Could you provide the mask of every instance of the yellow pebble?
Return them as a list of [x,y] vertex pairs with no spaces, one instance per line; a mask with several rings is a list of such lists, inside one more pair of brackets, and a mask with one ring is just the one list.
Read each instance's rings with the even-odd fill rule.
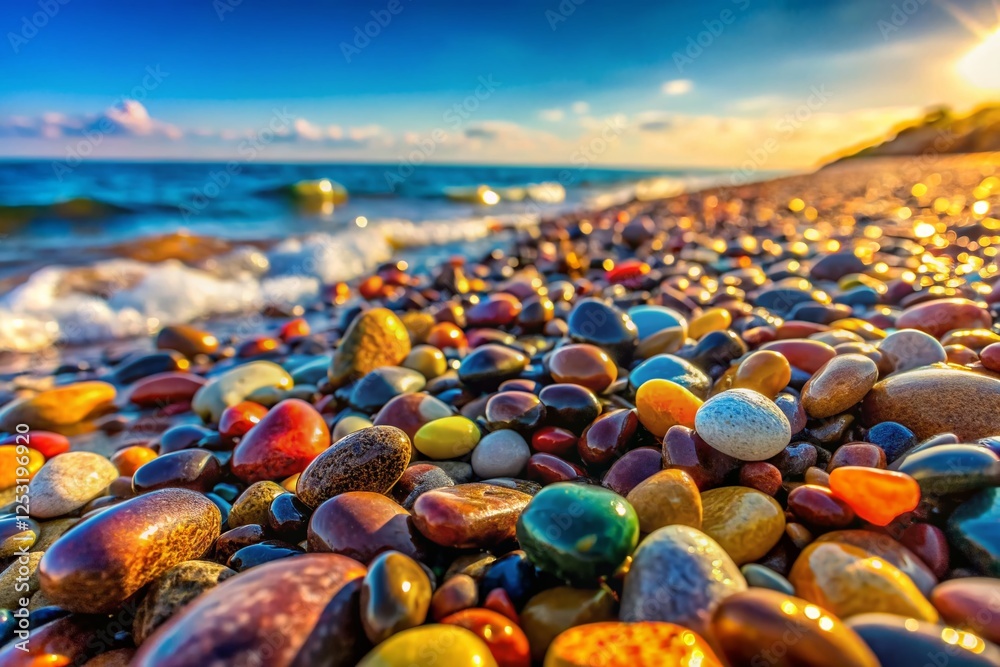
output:
[[434,420],[421,427],[415,435],[413,443],[417,450],[432,459],[451,459],[460,457],[472,451],[478,443],[480,438],[480,432],[478,426],[472,421],[462,416],[451,416]]
[[714,331],[727,329],[732,323],[732,317],[728,310],[720,308],[712,308],[704,312],[692,320],[689,325],[689,336],[694,339],[699,339],[706,334]]
[[640,421],[656,438],[662,438],[671,426],[681,425],[693,428],[696,413],[702,404],[701,400],[684,387],[668,380],[660,379],[651,379],[641,385],[636,393],[636,407]]

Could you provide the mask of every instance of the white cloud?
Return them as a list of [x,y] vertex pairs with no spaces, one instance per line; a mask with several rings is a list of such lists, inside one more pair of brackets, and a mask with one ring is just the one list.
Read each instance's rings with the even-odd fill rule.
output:
[[590,105],[585,101],[575,101],[571,106],[572,112],[578,115],[582,115],[587,114],[590,110]]
[[558,122],[563,120],[565,116],[565,113],[562,109],[556,108],[550,109],[542,109],[538,114],[541,119],[550,122]]
[[689,79],[675,79],[663,83],[661,87],[661,92],[664,94],[673,96],[678,95],[683,95],[689,93],[693,88],[693,82]]
[[35,118],[15,117],[0,120],[0,136],[55,140],[80,136],[111,135],[178,140],[184,135],[178,127],[151,117],[146,109],[139,101],[125,100],[99,114],[71,115],[54,112],[45,113]]

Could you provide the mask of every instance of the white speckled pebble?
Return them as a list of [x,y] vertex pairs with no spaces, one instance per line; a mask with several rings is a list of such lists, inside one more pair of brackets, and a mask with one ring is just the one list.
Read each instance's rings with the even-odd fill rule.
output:
[[40,468],[29,484],[28,493],[30,499],[29,512],[32,517],[47,518],[61,516],[81,507],[91,500],[99,496],[118,475],[117,469],[107,458],[91,452],[67,452],[51,459]]
[[789,422],[775,403],[760,393],[747,389],[731,389],[712,397],[699,408],[695,418],[695,430],[706,442],[716,449],[735,458],[745,461],[756,461],[765,460],[779,453],[789,444],[791,433]]
[[474,472],[479,478],[486,479],[497,477],[515,477],[522,471],[531,455],[530,449],[525,439],[515,431],[506,429],[492,432],[481,439],[478,445],[473,451],[471,461]]

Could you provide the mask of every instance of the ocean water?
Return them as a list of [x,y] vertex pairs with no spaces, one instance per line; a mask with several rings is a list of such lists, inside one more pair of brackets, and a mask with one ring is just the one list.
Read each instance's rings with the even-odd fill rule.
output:
[[[180,163],[23,161],[0,163],[0,351],[32,352],[53,344],[72,345],[149,334],[164,324],[239,314],[273,304],[309,303],[326,284],[356,277],[397,256],[407,260],[418,270],[455,254],[477,255],[509,242],[513,229],[534,226],[540,218],[571,210],[600,208],[640,197],[662,196],[720,181],[725,174],[705,170],[663,171],[546,167],[338,164]],[[341,204],[314,194],[335,188],[342,185],[349,198]]]

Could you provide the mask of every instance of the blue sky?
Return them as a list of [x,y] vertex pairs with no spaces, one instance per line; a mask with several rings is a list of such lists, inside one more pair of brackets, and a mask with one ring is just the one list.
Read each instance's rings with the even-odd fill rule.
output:
[[[976,88],[954,75],[954,63],[983,39],[970,25],[993,31],[999,19],[992,0],[954,0],[943,5],[933,0],[717,0],[674,2],[615,0],[551,0],[459,3],[422,0],[327,2],[244,0],[146,0],[140,4],[102,0],[6,0],[0,8],[0,156],[62,156],[90,137],[90,158],[226,158],[238,143],[271,127],[280,137],[267,148],[272,160],[395,160],[418,147],[434,162],[570,163],[582,150],[593,163],[668,166],[732,166],[742,163],[773,135],[782,146],[767,156],[768,168],[805,165],[845,145],[873,136],[930,104],[949,103],[963,109],[1000,93]],[[371,37],[355,39],[367,27]]]

